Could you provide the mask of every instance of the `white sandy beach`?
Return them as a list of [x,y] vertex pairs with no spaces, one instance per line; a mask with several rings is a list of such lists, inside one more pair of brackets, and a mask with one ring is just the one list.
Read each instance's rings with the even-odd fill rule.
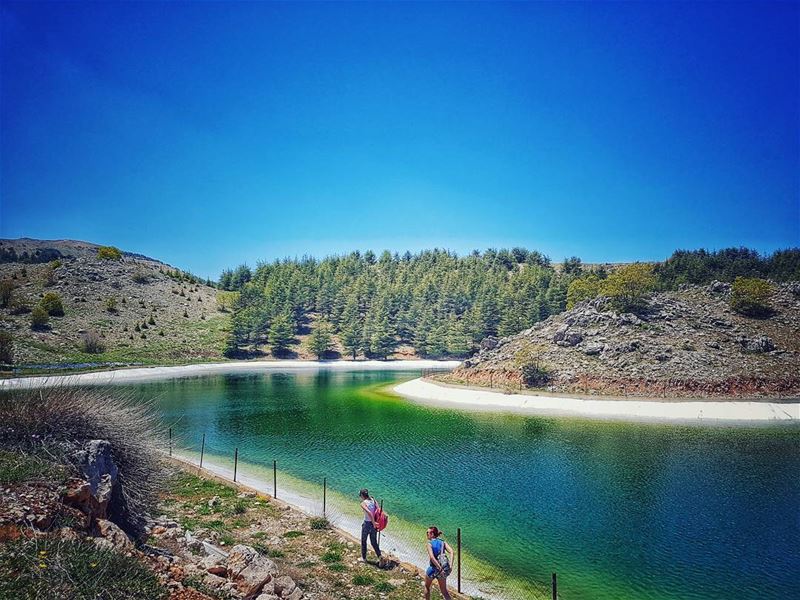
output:
[[487,412],[508,412],[547,416],[561,416],[630,421],[662,421],[704,423],[793,422],[800,421],[800,403],[786,403],[743,401],[684,401],[674,402],[654,400],[619,400],[585,399],[524,394],[506,394],[499,392],[442,386],[419,378],[399,384],[393,388],[396,393],[406,398],[426,405]]
[[365,361],[326,361],[283,360],[279,361],[236,361],[221,363],[209,363],[188,365],[133,368],[65,375],[50,375],[18,378],[0,379],[0,389],[25,389],[61,385],[101,385],[142,382],[154,380],[229,373],[290,372],[317,370],[388,370],[451,369],[456,367],[460,361],[412,360],[382,361],[369,360]]

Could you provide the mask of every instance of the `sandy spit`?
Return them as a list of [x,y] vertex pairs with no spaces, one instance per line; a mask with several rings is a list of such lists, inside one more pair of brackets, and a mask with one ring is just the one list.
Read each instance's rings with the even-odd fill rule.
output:
[[412,360],[382,361],[328,361],[283,360],[279,361],[236,361],[221,363],[209,363],[189,365],[134,368],[66,375],[52,375],[18,378],[0,379],[0,390],[36,388],[50,386],[77,385],[104,385],[122,383],[132,383],[156,380],[228,373],[293,372],[320,370],[392,370],[451,369],[459,365],[458,361]]
[[406,398],[425,405],[485,412],[509,412],[534,415],[572,417],[609,420],[671,422],[707,424],[738,424],[800,421],[800,403],[777,403],[744,401],[712,402],[697,401],[675,402],[664,402],[656,400],[619,400],[585,399],[522,394],[506,394],[494,391],[455,388],[438,385],[420,378],[399,384],[393,388],[394,392]]

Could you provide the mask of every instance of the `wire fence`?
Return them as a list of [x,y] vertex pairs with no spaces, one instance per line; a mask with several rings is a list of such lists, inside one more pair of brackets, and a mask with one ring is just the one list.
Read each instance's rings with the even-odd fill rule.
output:
[[[211,444],[205,433],[177,439],[169,428],[169,455],[181,459],[209,472],[253,489],[294,506],[312,517],[323,517],[334,526],[358,538],[363,516],[354,504],[337,501],[330,485],[335,480],[325,475],[319,482],[302,482],[280,471],[279,455],[270,461],[247,460],[238,446],[223,448]],[[554,571],[544,580],[512,577],[494,565],[470,556],[470,530],[468,524],[457,528],[455,536],[444,538],[455,552],[451,575],[448,579],[448,588],[469,598],[495,598],[507,600],[555,600],[562,597],[559,592],[557,575]],[[419,531],[398,530],[391,525],[379,535],[380,549],[399,560],[424,570],[429,565],[426,548]],[[387,513],[391,514],[392,510],[390,499],[377,497]],[[431,597],[437,598],[438,590]]]

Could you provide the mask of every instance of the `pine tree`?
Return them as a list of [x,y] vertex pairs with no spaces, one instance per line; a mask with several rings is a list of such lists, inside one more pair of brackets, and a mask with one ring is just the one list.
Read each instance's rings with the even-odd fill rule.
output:
[[286,353],[294,339],[295,327],[290,315],[288,312],[284,312],[274,320],[269,330],[269,342],[271,345],[273,355],[281,355]]
[[333,349],[333,343],[331,333],[331,327],[329,323],[325,321],[320,321],[310,335],[308,343],[310,349],[320,360],[329,352]]

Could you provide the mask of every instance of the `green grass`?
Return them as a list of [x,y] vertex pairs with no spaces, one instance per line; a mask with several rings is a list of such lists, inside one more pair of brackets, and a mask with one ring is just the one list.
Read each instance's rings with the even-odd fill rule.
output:
[[330,571],[337,572],[344,572],[348,569],[345,565],[340,562],[336,562],[328,564],[328,568]]
[[354,585],[362,586],[371,585],[375,582],[375,578],[371,574],[367,573],[358,573],[353,576],[352,581]]
[[87,600],[99,598],[106,600],[159,600],[167,597],[167,591],[159,582],[155,574],[136,558],[128,557],[113,551],[99,549],[94,544],[86,542],[67,542],[44,538],[8,542],[0,547],[0,571],[4,574],[0,581],[0,598],[13,598],[21,600],[37,600],[43,598],[68,598],[78,600]]
[[387,593],[393,591],[396,587],[387,581],[378,581],[373,587],[377,592],[382,593]]
[[310,519],[310,528],[315,530],[330,529],[330,524],[326,518],[317,517]]
[[297,538],[305,535],[303,532],[295,530],[291,530],[282,535],[284,536],[282,537],[289,539]]
[[35,480],[63,481],[66,475],[65,467],[32,455],[0,450],[0,484],[12,484]]

